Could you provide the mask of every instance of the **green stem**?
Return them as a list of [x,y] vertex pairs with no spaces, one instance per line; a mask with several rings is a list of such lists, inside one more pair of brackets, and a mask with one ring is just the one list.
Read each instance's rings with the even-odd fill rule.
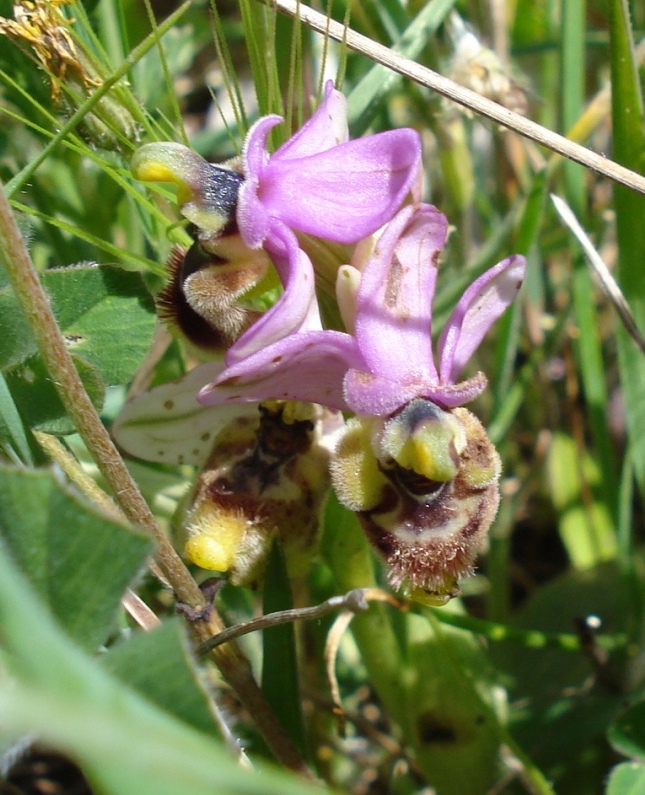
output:
[[[550,633],[537,630],[523,629],[507,626],[503,624],[445,610],[441,608],[425,608],[432,612],[433,618],[442,624],[466,630],[472,633],[480,635],[492,641],[513,642],[531,649],[552,648],[579,653],[583,651],[580,637],[572,633]],[[628,640],[627,635],[617,634],[615,635],[599,635],[595,637],[595,642],[602,648],[608,651],[626,647]]]
[[[36,344],[61,399],[84,442],[110,487],[120,507],[131,522],[147,531],[157,542],[156,561],[171,585],[178,600],[192,606],[204,605],[203,594],[169,540],[160,528],[100,419],[79,377],[22,238],[3,189],[0,184],[0,249],[7,273],[18,300],[29,322]],[[250,712],[270,749],[285,766],[311,777],[309,770],[276,719],[253,677],[249,662],[236,645],[227,644],[212,651],[212,658]],[[209,620],[195,622],[191,625],[197,642],[201,643],[224,629],[220,615],[213,611]]]
[[122,512],[105,491],[87,474],[78,461],[60,441],[56,436],[34,430],[33,433],[36,440],[50,459],[58,464],[69,480],[77,486],[95,505],[99,506],[104,513],[112,515],[118,520],[125,521],[125,517]]
[[[401,725],[406,726],[404,660],[385,607],[382,603],[372,602],[368,611],[354,616],[351,627],[371,682],[391,717]],[[344,592],[357,588],[376,587],[374,567],[369,546],[354,514],[342,508],[332,493],[329,499],[326,533],[323,542],[323,553],[333,573],[338,588]]]

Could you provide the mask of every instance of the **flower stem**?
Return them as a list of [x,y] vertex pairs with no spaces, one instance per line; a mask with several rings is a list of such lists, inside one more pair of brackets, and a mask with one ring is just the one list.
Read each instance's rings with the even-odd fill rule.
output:
[[[405,666],[398,639],[395,635],[384,604],[371,602],[369,610],[354,616],[351,626],[352,633],[360,650],[370,680],[391,717],[404,728],[408,722],[405,714]],[[373,563],[368,543],[359,525],[355,514],[342,508],[331,494],[327,510],[327,524],[322,551],[332,571],[337,585],[343,592],[358,588],[373,588],[376,584]]]
[[[111,489],[119,505],[129,520],[149,533],[157,543],[155,560],[170,583],[178,600],[192,607],[203,605],[203,596],[196,582],[155,519],[96,412],[76,370],[16,223],[2,186],[0,184],[0,249],[7,273],[18,300],[28,320],[39,351],[61,399],[85,444]],[[212,650],[211,656],[254,719],[267,744],[278,760],[288,767],[310,777],[311,773],[273,714],[253,676],[249,662],[236,645],[230,643]],[[191,624],[196,643],[202,643],[225,628],[220,616],[213,609],[209,619]]]

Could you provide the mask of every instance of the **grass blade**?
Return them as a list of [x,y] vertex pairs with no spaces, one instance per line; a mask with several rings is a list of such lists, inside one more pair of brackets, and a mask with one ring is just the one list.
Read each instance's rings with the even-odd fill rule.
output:
[[[611,7],[610,49],[612,88],[613,150],[617,162],[636,170],[642,170],[645,147],[645,133],[643,125],[643,103],[638,74],[636,68],[627,0],[612,0]],[[625,298],[633,310],[636,322],[640,328],[645,328],[645,295],[643,288],[645,277],[645,227],[641,221],[645,216],[645,198],[621,186],[615,186],[616,233],[619,251],[618,279]],[[619,327],[617,336],[620,374],[624,395],[626,421],[633,464],[641,495],[645,496],[645,389],[645,371],[641,356],[624,330]]]
[[[285,623],[265,630],[263,637],[262,689],[269,703],[288,734],[294,745],[302,755],[306,756],[305,731],[300,698],[294,623]],[[283,552],[279,544],[274,541],[267,565],[264,587],[263,610],[265,614],[293,608],[293,600]]]

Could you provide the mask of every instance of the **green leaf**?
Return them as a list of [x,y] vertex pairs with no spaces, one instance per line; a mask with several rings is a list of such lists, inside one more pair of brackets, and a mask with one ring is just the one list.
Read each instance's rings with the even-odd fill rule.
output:
[[[306,752],[304,722],[302,714],[296,651],[294,625],[289,622],[263,631],[263,642],[262,689],[270,705],[299,752],[304,756]],[[283,552],[279,543],[274,542],[268,560],[265,576],[263,596],[263,610],[265,614],[277,611],[291,609],[294,605]]]
[[[607,767],[607,743],[605,737],[608,723],[616,715],[624,696],[619,684],[612,678],[616,672],[613,658],[606,668],[595,673],[607,681],[607,686],[599,684],[588,692],[584,689],[594,668],[586,656],[554,648],[532,649],[509,643],[491,644],[490,653],[501,674],[509,684],[514,738],[525,748],[530,749],[532,759],[554,783],[557,792],[594,792]],[[572,632],[575,618],[597,615],[602,622],[602,633],[619,633],[624,629],[625,613],[617,583],[617,567],[612,563],[606,563],[593,569],[571,571],[536,590],[515,617],[514,625],[547,632]]]
[[[239,5],[248,54],[248,60],[251,70],[260,114],[277,113],[284,116],[280,91],[277,46],[283,47],[285,42],[278,42],[275,35],[276,17],[276,9],[264,7],[250,0],[241,0]],[[286,134],[282,131],[277,131],[277,136]]]
[[630,708],[616,719],[610,726],[608,732],[608,739],[615,749],[626,756],[645,761],[645,701],[641,701]]
[[624,762],[615,766],[610,774],[607,784],[606,795],[641,795],[645,790],[645,765],[633,762]]
[[[7,372],[6,381],[16,405],[20,407],[21,416],[27,425],[41,431],[57,435],[72,434],[76,429],[67,413],[45,366],[40,356],[36,356]],[[72,359],[87,392],[94,406],[101,411],[105,396],[105,385],[97,368],[80,357],[73,355]]]
[[[606,371],[600,339],[597,330],[599,324],[589,271],[576,246],[575,251],[572,290],[573,307],[579,332],[574,341],[574,349],[577,357],[592,434],[597,453],[597,460],[602,471],[601,486],[605,502],[613,520],[617,513],[616,495],[618,490],[618,481],[613,441],[607,425],[608,397],[605,379]],[[561,46],[562,78],[562,122],[565,129],[570,129],[580,116],[584,107],[585,76],[585,27],[579,23],[585,16],[586,0],[569,0],[563,7]],[[564,186],[567,199],[574,211],[582,217],[587,200],[587,187],[584,170],[576,163],[567,160],[564,165]]]
[[[49,295],[55,316],[72,352],[83,357],[100,369],[103,378],[108,385],[125,383],[132,378],[150,344],[156,323],[153,301],[139,274],[122,270],[114,267],[84,264],[67,268],[47,270],[41,274],[42,283]],[[12,292],[7,288],[0,292],[0,315],[13,334],[0,337],[0,369],[7,370],[36,353],[36,346],[24,317]]]
[[16,562],[60,622],[73,637],[87,648],[93,650],[105,639],[112,627],[122,594],[140,569],[152,546],[149,540],[101,513],[58,480],[52,471],[15,469],[0,465],[0,522],[1,534],[11,551]]
[[[438,792],[457,795],[467,792],[486,792],[499,775],[499,746],[505,740],[501,716],[505,710],[505,695],[503,689],[494,685],[494,671],[482,646],[471,633],[440,625],[428,609],[424,615],[406,615],[408,669],[412,675],[406,693],[409,726],[406,733],[414,748],[417,762],[428,777],[428,781]],[[453,602],[445,610],[460,610]]]
[[34,463],[26,429],[10,392],[3,374],[0,371],[0,448],[16,463],[21,462],[30,465]]
[[552,499],[559,515],[559,532],[572,564],[578,568],[591,567],[616,555],[616,545],[613,525],[605,504],[596,499],[601,483],[601,474],[593,459],[588,455],[582,456],[573,438],[559,431],[553,435],[547,459],[547,471]]
[[[169,101],[169,89],[163,73],[163,66],[158,47],[149,51],[136,65],[134,69],[135,85],[138,96],[145,107],[155,107],[168,115],[171,111],[171,105]],[[176,77],[186,73],[194,58],[194,42],[195,30],[191,25],[173,27],[164,37],[163,52],[170,74]]]
[[113,646],[101,659],[103,666],[111,673],[132,687],[155,704],[199,731],[219,735],[210,707],[208,696],[197,673],[195,663],[189,651],[187,638],[180,621],[176,619],[167,622],[151,632],[137,632],[126,641]]
[[296,777],[264,767],[257,771],[242,770],[212,738],[198,732],[159,709],[105,672],[96,660],[89,658],[64,636],[20,573],[10,565],[4,546],[0,544],[0,623],[7,664],[14,678],[11,682],[5,677],[0,683],[0,709],[3,733],[15,736],[24,733],[33,733],[50,746],[67,754],[78,762],[97,791],[107,795],[218,795],[311,795],[325,792]]

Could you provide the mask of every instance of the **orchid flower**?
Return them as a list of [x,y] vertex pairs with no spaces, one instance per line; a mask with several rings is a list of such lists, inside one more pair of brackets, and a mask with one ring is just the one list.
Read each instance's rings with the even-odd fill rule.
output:
[[252,248],[270,244],[277,228],[285,227],[336,242],[352,244],[369,236],[390,220],[414,185],[420,165],[421,147],[418,134],[410,129],[392,130],[352,141],[348,140],[346,100],[328,81],[323,101],[307,123],[271,156],[266,149],[266,140],[271,129],[282,120],[274,115],[261,118],[249,131],[242,153],[242,171],[245,179],[240,189],[237,212],[238,227],[245,242]]
[[[431,205],[405,207],[383,230],[362,270],[350,265],[340,269],[338,279],[339,304],[348,332],[323,330],[309,291],[297,288],[291,294],[301,305],[293,310],[308,317],[306,328],[260,348],[265,331],[261,321],[246,333],[252,353],[235,361],[227,360],[223,370],[209,364],[190,372],[191,385],[213,379],[198,395],[204,411],[226,404],[274,399],[314,402],[356,414],[340,432],[330,465],[331,481],[341,503],[356,513],[371,543],[388,563],[391,586],[406,588],[417,601],[441,604],[457,593],[459,579],[472,572],[475,556],[482,550],[499,502],[500,459],[480,422],[460,405],[475,398],[487,384],[481,373],[459,383],[458,378],[489,328],[517,295],[526,268],[523,257],[510,257],[481,275],[465,291],[439,337],[435,354],[431,343],[432,301],[436,287],[438,256],[447,236],[447,220]],[[307,256],[285,234],[283,255],[290,274],[299,272],[290,260]],[[195,533],[197,548],[211,550],[211,536],[199,526]]]
[[[361,274],[349,265],[338,271],[339,304],[352,334],[316,328],[289,335],[260,350],[259,341],[248,346],[257,350],[245,359],[231,361],[219,377],[200,391],[198,399],[205,404],[256,401],[269,398],[311,401],[365,416],[388,416],[415,398],[424,398],[448,410],[473,400],[487,385],[482,372],[460,383],[457,379],[492,324],[514,300],[521,285],[526,264],[522,256],[511,256],[484,273],[464,292],[438,339],[436,364],[431,341],[432,303],[437,277],[437,259],[447,237],[447,219],[430,204],[403,208],[384,230]],[[360,278],[353,313],[345,292]],[[303,292],[296,298],[309,308],[309,295]],[[259,330],[256,324],[245,335],[251,339]]]
[[211,362],[193,370],[179,380],[158,386],[127,403],[113,425],[112,434],[122,450],[145,460],[174,465],[195,465],[201,468],[190,494],[182,501],[179,514],[185,558],[202,568],[225,573],[233,584],[255,587],[260,583],[274,538],[280,539],[290,577],[304,576],[317,549],[324,500],[330,485],[329,476],[330,440],[343,421],[319,405],[268,401],[260,406],[252,405],[201,407],[195,400],[197,382],[205,370],[215,373],[221,365]]
[[[500,459],[480,422],[461,405],[474,399],[487,385],[482,372],[460,383],[459,377],[491,325],[512,302],[521,286],[526,264],[522,256],[509,257],[480,276],[464,292],[438,339],[435,358],[431,337],[432,301],[436,286],[438,257],[447,235],[447,218],[429,204],[403,208],[383,231],[362,271],[349,265],[339,270],[337,291],[347,333],[312,327],[277,341],[243,359],[228,363],[226,370],[199,392],[200,403],[212,404],[271,399],[312,401],[356,414],[341,432],[331,462],[331,481],[341,503],[357,514],[369,541],[388,563],[388,579],[394,588],[404,587],[416,601],[442,605],[458,592],[458,580],[472,572],[476,555],[483,549],[499,502]],[[304,306],[309,298],[303,293],[299,297]],[[254,326],[246,334],[253,337]]]
[[241,360],[260,348],[295,332],[320,325],[315,302],[314,272],[311,261],[299,248],[296,231],[339,243],[353,244],[371,235],[393,217],[409,192],[417,193],[421,150],[419,135],[411,129],[392,130],[349,142],[345,97],[328,81],[322,103],[303,127],[271,156],[265,146],[270,130],[283,120],[277,115],[262,117],[251,127],[245,141],[240,164],[212,165],[180,143],[151,143],[139,148],[132,160],[133,175],[142,180],[172,182],[179,186],[178,197],[182,213],[196,226],[198,240],[217,255],[218,235],[235,227],[249,249],[264,249],[272,259],[285,292],[278,302],[267,311],[252,334],[245,333],[227,354],[230,362]]

